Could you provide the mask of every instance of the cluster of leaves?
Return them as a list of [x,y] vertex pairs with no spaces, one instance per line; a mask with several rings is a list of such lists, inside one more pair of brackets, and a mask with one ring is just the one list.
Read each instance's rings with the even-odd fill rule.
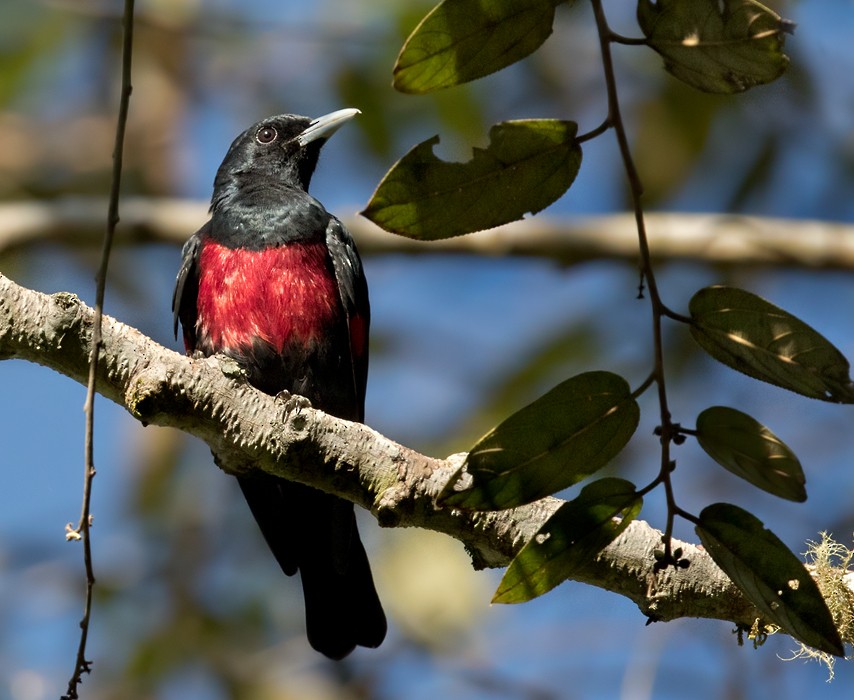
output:
[[[842,642],[820,592],[800,560],[752,514],[728,503],[711,504],[696,516],[679,509],[671,495],[669,445],[693,437],[717,463],[761,489],[790,501],[806,500],[805,477],[796,455],[769,429],[737,409],[715,406],[701,412],[693,430],[672,422],[662,398],[662,470],[642,489],[623,479],[603,478],[587,484],[575,499],[564,504],[512,561],[495,595],[495,602],[523,602],[548,591],[611,543],[640,512],[645,494],[663,484],[668,491],[668,529],[676,515],[689,519],[710,555],[767,619],[800,640],[830,654],[843,655]],[[419,240],[437,240],[485,229],[535,214],[559,198],[571,186],[582,164],[582,142],[622,127],[612,103],[612,111],[598,128],[580,136],[575,122],[550,119],[530,119],[498,123],[489,130],[490,144],[464,163],[445,163],[433,154],[438,135],[416,146],[389,170],[362,214],[389,231]],[[464,465],[447,485],[439,500],[452,507],[479,510],[505,509],[528,503],[590,478],[626,446],[639,422],[638,396],[656,383],[663,394],[663,368],[658,360],[652,375],[635,390],[620,376],[604,371],[587,372],[566,380],[494,428],[473,446]],[[776,79],[786,68],[783,42],[793,26],[754,0],[639,0],[636,13],[643,38],[621,37],[609,29],[600,0],[592,0],[608,87],[616,94],[608,49],[613,42],[651,48],[662,56],[665,68],[676,78],[704,92],[735,93]],[[658,314],[687,325],[696,343],[715,359],[744,374],[818,400],[854,404],[848,362],[836,348],[804,322],[745,290],[712,286],[696,292],[685,317],[659,304]],[[394,72],[394,86],[402,92],[420,94],[465,83],[502,69],[535,51],[551,33],[558,0],[444,0],[423,19],[402,47]],[[679,554],[672,553],[667,535],[659,565],[687,566]],[[642,268],[653,292],[653,275],[640,226]]]

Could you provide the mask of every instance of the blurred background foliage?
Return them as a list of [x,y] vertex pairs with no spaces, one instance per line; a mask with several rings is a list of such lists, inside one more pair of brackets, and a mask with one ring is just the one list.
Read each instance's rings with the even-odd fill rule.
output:
[[[381,531],[365,516],[362,528],[393,627],[385,646],[333,665],[312,653],[304,642],[298,585],[280,576],[232,482],[216,472],[205,446],[174,432],[143,427],[103,400],[97,404],[94,549],[98,582],[90,655],[96,663],[82,690],[86,698],[248,698],[682,698],[740,698],[848,697],[854,672],[840,667],[832,685],[818,666],[782,662],[792,641],[772,638],[761,651],[740,648],[724,623],[688,621],[650,627],[629,602],[579,584],[565,584],[541,599],[519,607],[488,606],[499,572],[473,572],[459,544],[428,532]],[[312,191],[332,211],[345,215],[363,207],[383,173],[413,144],[440,132],[440,156],[466,160],[471,145],[484,145],[489,124],[509,118],[554,117],[577,120],[586,132],[604,119],[605,101],[597,41],[587,2],[558,8],[554,34],[535,55],[494,76],[429,97],[409,97],[391,90],[391,68],[400,45],[432,3],[383,0],[139,0],[124,190],[127,195],[207,199],[216,167],[233,137],[262,116],[285,111],[316,115],[349,105],[364,113],[326,148]],[[566,269],[543,260],[436,256],[376,255],[366,260],[375,314],[367,420],[376,430],[436,456],[466,449],[483,431],[563,379],[591,368],[619,372],[637,386],[651,364],[648,306],[636,300],[636,269],[604,259]],[[848,0],[768,2],[800,26],[787,45],[792,67],[781,80],[738,97],[700,95],[665,75],[657,55],[642,47],[618,47],[616,56],[624,109],[650,208],[854,221],[854,5]],[[64,543],[63,526],[78,513],[82,462],[82,388],[41,368],[13,361],[0,363],[3,496],[0,511],[0,699],[39,700],[63,693],[72,665],[82,598],[80,547]],[[117,100],[121,2],[105,0],[5,0],[0,9],[0,203],[106,195]],[[807,472],[808,503],[794,506],[755,492],[712,464],[691,442],[677,451],[679,503],[695,512],[713,500],[743,500],[797,552],[823,529],[848,542],[853,531],[850,409],[822,405],[736,375],[701,356],[683,327],[668,327],[667,352],[672,411],[685,426],[712,403],[741,407],[770,427],[797,452]],[[680,310],[700,285],[726,282],[757,292],[809,322],[852,358],[854,286],[850,273],[713,267],[699,261],[662,267],[660,283],[667,303]],[[175,245],[152,243],[115,250],[106,311],[173,348],[169,302],[179,254]],[[72,240],[39,242],[0,253],[0,270],[20,283],[49,292],[67,288],[92,303],[95,249]],[[555,217],[623,211],[628,202],[615,146],[609,134],[586,145],[581,173],[569,193],[547,211]],[[640,431],[609,472],[644,482],[656,471],[655,404],[645,396]],[[605,8],[616,31],[637,37],[632,4],[613,0]],[[652,496],[640,516],[660,526],[664,507]]]

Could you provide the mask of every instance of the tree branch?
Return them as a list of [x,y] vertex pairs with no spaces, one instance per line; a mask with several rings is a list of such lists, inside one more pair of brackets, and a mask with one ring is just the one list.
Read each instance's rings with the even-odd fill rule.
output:
[[[691,260],[728,265],[854,269],[854,226],[849,224],[733,215],[675,213],[646,213],[648,233],[654,261]],[[637,228],[632,214],[556,219],[541,215],[484,232],[427,244],[386,233],[357,214],[343,218],[365,255],[394,253],[417,254],[429,253],[532,256],[546,258],[567,265],[601,258],[626,260],[634,264],[637,259]],[[94,245],[100,243],[106,201],[98,198],[71,197],[57,200],[0,204],[0,253],[45,240]],[[182,244],[206,217],[207,203],[193,200],[129,198],[123,200],[122,223],[116,240],[121,243],[164,242]]]
[[[103,348],[98,367],[97,390],[145,424],[175,427],[208,443],[220,467],[231,474],[258,469],[328,491],[365,507],[386,527],[417,527],[441,532],[464,543],[476,568],[505,566],[563,501],[552,497],[507,511],[471,513],[437,506],[434,498],[459,466],[464,454],[438,459],[422,455],[383,436],[365,425],[341,420],[310,408],[287,413],[284,402],[257,391],[245,382],[236,363],[222,356],[193,360],[161,346],[131,327],[105,315],[103,321]],[[653,551],[661,547],[661,532],[637,520],[594,561],[575,572],[572,578],[629,597],[649,619],[664,621],[687,616],[727,620],[749,628],[759,615],[702,549],[688,543],[673,541],[691,563],[689,569],[655,571]],[[45,365],[81,383],[85,383],[94,312],[71,293],[48,295],[25,289],[0,274],[0,359],[19,358]]]

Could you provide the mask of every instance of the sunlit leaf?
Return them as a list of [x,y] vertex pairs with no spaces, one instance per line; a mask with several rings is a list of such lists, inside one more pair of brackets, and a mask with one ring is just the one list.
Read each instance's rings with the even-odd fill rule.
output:
[[754,0],[640,0],[638,4],[638,21],[651,47],[663,56],[667,70],[680,80],[703,91],[717,93],[736,93],[774,80],[784,72],[789,62],[783,51],[785,37],[795,26]]
[[394,68],[394,87],[402,92],[423,93],[464,83],[497,71],[527,56],[539,47],[551,35],[555,6],[562,0],[444,0],[427,15],[410,35],[401,51]]
[[619,478],[606,478],[591,483],[583,489],[577,498],[562,505],[547,521],[511,562],[493,598],[492,603],[521,603],[544,594],[569,577],[580,567],[592,561],[600,551],[616,538],[641,511],[642,500],[632,483]]
[[689,307],[692,319],[691,332],[698,344],[715,359],[745,374],[806,396],[831,402],[854,403],[854,387],[849,376],[849,363],[837,348],[807,324],[783,310],[753,294],[740,289],[716,286],[702,289],[691,299]]
[[792,451],[771,431],[748,415],[731,408],[716,406],[705,410],[697,417],[696,436],[699,444],[713,459],[728,470],[763,490],[783,498],[800,502],[806,500],[805,477],[799,461]]
[[362,214],[386,230],[420,240],[438,240],[489,228],[520,219],[528,212],[536,213],[558,199],[574,181],[581,164],[582,152],[576,141],[577,125],[573,122],[554,120],[520,120],[499,123],[490,128],[490,144],[486,149],[474,148],[472,160],[465,163],[445,162],[435,156],[433,149],[440,139],[436,136],[416,146],[391,168],[383,179]]
[[606,372],[588,372],[567,380],[510,417],[484,436],[471,450],[462,468],[449,482],[439,498],[445,505],[476,510],[495,510],[513,507],[539,499],[576,483],[596,472],[621,451],[636,429],[639,418],[639,409],[625,380],[617,375]]
[[733,505],[718,502],[702,510],[696,531],[711,557],[766,618],[800,641],[819,650],[838,656],[844,655],[841,639],[825,602],[815,582],[801,561],[771,532],[753,515]]

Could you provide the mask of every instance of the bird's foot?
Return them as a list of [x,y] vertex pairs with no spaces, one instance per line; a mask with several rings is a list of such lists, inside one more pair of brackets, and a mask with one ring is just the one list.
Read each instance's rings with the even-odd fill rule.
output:
[[275,396],[276,400],[283,403],[284,411],[286,416],[296,412],[297,416],[302,409],[311,408],[311,402],[306,398],[302,396],[294,394],[286,390],[282,390]]
[[213,356],[214,361],[218,366],[220,370],[225,376],[235,380],[246,379],[247,375],[245,368],[234,358],[224,353],[218,353]]

